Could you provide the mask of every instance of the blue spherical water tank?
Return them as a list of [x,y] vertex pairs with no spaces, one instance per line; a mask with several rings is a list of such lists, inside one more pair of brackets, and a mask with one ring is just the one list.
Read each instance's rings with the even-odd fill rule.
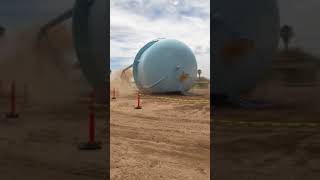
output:
[[254,88],[257,82],[270,70],[273,52],[278,46],[280,24],[277,0],[243,0],[239,1],[229,0],[215,0],[212,11],[212,28],[213,36],[210,37],[213,43],[212,61],[212,73],[213,93],[231,96],[238,96]]
[[188,46],[181,42],[176,40],[168,39],[160,39],[149,42],[137,53],[133,65],[133,75],[136,85],[140,90],[144,92],[157,93],[180,92],[185,92],[189,90],[193,85],[197,75],[197,64],[196,59],[192,51]]
[[108,59],[109,55],[108,51],[109,37],[108,33],[106,33],[106,27],[108,26],[109,18],[109,4],[106,0],[92,1],[89,5],[87,0],[76,0],[75,5],[72,11],[73,19],[73,36],[75,48],[79,62],[83,73],[93,88],[95,89],[97,102],[108,103],[107,99],[108,95],[106,89],[109,89],[109,84],[107,76],[109,72],[109,66]]

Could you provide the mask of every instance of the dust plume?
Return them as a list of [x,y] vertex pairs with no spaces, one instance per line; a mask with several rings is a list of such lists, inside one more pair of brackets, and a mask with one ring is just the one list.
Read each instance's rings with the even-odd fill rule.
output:
[[82,92],[87,91],[89,87],[83,77],[79,78],[83,80],[81,83],[71,80],[70,75],[74,69],[72,64],[76,59],[73,48],[72,39],[72,35],[66,26],[61,25],[51,30],[45,35],[40,38],[38,37],[39,28],[27,29],[12,33],[12,31],[10,36],[6,37],[6,41],[0,41],[1,47],[11,47],[6,55],[1,57],[0,64],[0,79],[8,86],[12,81],[16,81],[17,90],[20,95],[23,90],[23,86],[26,84],[28,88],[29,99],[33,104],[50,105],[61,105],[73,102]]
[[136,91],[136,89],[134,85],[132,85],[132,80],[133,76],[132,73],[132,69],[128,70],[123,74],[122,75],[122,70],[120,70],[112,71],[110,78],[110,82],[111,82],[110,86],[111,90],[110,92],[112,93],[112,91],[114,88],[119,90],[120,94],[123,95],[131,95],[135,93]]

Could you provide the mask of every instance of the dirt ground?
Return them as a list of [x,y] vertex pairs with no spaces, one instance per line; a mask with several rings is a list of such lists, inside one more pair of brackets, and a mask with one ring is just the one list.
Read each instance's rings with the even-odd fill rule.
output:
[[141,95],[142,107],[141,111],[133,108],[136,106],[136,93],[125,93],[122,96],[120,88],[120,96],[115,100],[111,100],[111,179],[116,180],[129,179],[146,180],[155,179],[153,180],[161,179],[202,180],[209,179],[210,173],[210,117],[209,94],[209,90],[196,90],[192,91],[192,95],[187,96],[175,95]]
[[[7,180],[36,180],[65,179],[72,180],[105,179],[107,171],[107,158],[106,149],[107,145],[105,129],[108,116],[104,107],[97,107],[96,134],[98,140],[103,142],[103,149],[96,151],[79,151],[78,145],[88,141],[88,96],[90,87],[78,68],[74,68],[72,61],[74,57],[71,32],[64,26],[58,26],[46,36],[38,37],[39,27],[31,27],[17,31],[8,32],[0,41],[0,51],[2,55],[0,61],[0,180]],[[17,110],[20,116],[16,119],[8,119],[4,116],[9,110],[8,98],[12,81],[15,81],[17,96]]]
[[211,168],[213,168],[213,179],[230,180],[236,179],[239,180],[267,180],[271,179],[276,180],[297,180],[304,179],[311,180],[320,178],[320,140],[319,142],[320,134],[319,103],[320,98],[318,86],[308,87],[287,87],[278,82],[273,82],[262,85],[260,91],[256,90],[255,99],[262,99],[272,103],[273,107],[269,109],[259,110],[218,108],[212,118],[214,123],[213,132],[213,147],[212,151],[214,159]]
[[[83,179],[102,180],[106,177],[107,156],[105,152],[106,143],[105,128],[104,130],[107,115],[102,107],[97,108],[97,112],[96,127],[97,125],[96,136],[97,140],[103,142],[103,149],[96,151],[80,151],[77,146],[88,141],[88,112],[87,103],[82,102],[66,103],[65,105],[53,106],[48,106],[33,104],[25,105],[22,97],[17,98],[18,105],[17,110],[20,117],[16,119],[8,119],[4,116],[8,111],[8,96],[3,94],[0,97],[0,108],[1,112],[0,121],[0,179],[7,180],[19,180],[23,179],[28,180],[54,180],[58,179],[79,180]],[[78,100],[86,101],[85,97]]]
[[[103,142],[103,149],[99,151],[81,151],[77,148],[80,143],[88,141],[88,105],[84,100],[89,92],[88,84],[78,68],[70,60],[76,58],[73,52],[71,34],[63,27],[58,27],[47,36],[39,38],[37,26],[29,30],[23,30],[9,34],[0,43],[1,47],[9,47],[10,51],[0,48],[5,56],[1,58],[0,67],[0,173],[0,180],[30,179],[34,180],[39,179],[71,179],[105,179],[107,171],[107,147],[109,143],[106,131],[108,116],[105,112],[107,107],[99,107],[96,122],[96,139]],[[111,179],[136,179],[140,180],[161,179],[209,179],[210,159],[210,119],[209,90],[196,92],[192,95],[186,96],[142,96],[142,110],[134,110],[136,95],[121,87],[119,97],[111,102]],[[17,88],[17,109],[20,117],[16,119],[7,119],[4,114],[8,112],[8,101],[10,83],[14,80]],[[29,100],[28,106],[24,106],[24,85],[27,85]],[[73,83],[77,80],[81,82],[80,85]]]

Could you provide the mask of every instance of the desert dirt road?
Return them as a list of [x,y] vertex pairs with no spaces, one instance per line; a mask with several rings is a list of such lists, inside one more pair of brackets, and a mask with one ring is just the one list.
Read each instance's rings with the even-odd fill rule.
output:
[[134,93],[121,96],[115,100],[111,100],[111,179],[116,180],[124,179],[155,180],[159,179],[204,180],[209,179],[210,173],[210,111],[208,89],[206,93],[198,92],[198,95],[184,96],[171,95],[165,96],[151,96],[141,95],[142,107],[141,111],[133,108],[136,106],[136,96]]

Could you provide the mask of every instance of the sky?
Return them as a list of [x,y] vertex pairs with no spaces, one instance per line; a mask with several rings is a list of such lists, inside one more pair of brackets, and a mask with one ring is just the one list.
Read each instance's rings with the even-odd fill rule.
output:
[[[132,63],[134,57],[138,50],[146,43],[156,38],[162,37],[178,39],[182,41],[192,48],[196,56],[199,66],[204,72],[204,74],[208,74],[210,60],[209,55],[210,45],[209,47],[210,38],[208,37],[210,28],[209,25],[209,0],[111,0],[111,25],[110,29],[111,33],[111,64],[113,68],[118,68]],[[320,0],[310,0],[306,1],[298,0],[279,0],[281,20],[281,24],[288,24],[294,26],[295,36],[292,45],[300,47],[316,55],[320,56],[320,46],[318,45],[320,38],[320,22],[317,20],[320,15]],[[0,0],[0,24],[6,27],[10,30],[42,24],[67,9],[73,6],[74,0],[30,0],[23,2],[20,0]]]
[[293,45],[304,49],[309,52],[315,55],[320,56],[320,48],[319,44],[320,40],[320,21],[318,20],[320,16],[320,0],[305,0],[307,1],[299,0],[279,0],[280,12],[281,24],[287,24],[293,26],[295,32],[295,36],[293,39]]
[[159,38],[176,39],[183,42],[191,48],[197,58],[198,68],[202,70],[204,76],[209,77],[210,73],[210,0],[140,0],[111,0],[110,24],[111,66],[112,69],[118,69],[132,64],[135,56],[139,50],[141,48],[150,41]]
[[74,0],[29,0],[25,1],[17,0],[0,0],[0,24],[10,28],[16,28],[27,27],[42,24],[61,13],[65,10],[73,6]]

